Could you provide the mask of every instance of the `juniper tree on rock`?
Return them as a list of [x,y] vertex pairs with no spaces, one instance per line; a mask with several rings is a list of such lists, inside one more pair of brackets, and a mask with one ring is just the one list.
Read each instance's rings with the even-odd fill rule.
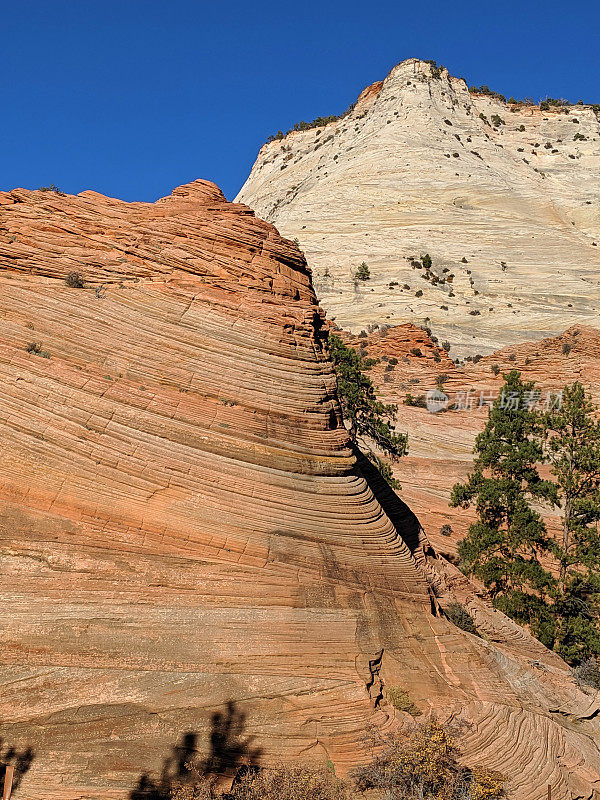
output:
[[365,372],[377,362],[373,359],[363,357],[352,348],[345,345],[341,337],[335,334],[329,334],[329,351],[334,364],[337,381],[338,394],[345,420],[348,424],[350,437],[354,443],[379,469],[383,476],[393,488],[398,488],[398,483],[393,479],[390,465],[377,456],[373,449],[373,445],[392,460],[397,460],[408,451],[408,435],[395,432],[395,421],[398,407],[394,404],[385,404],[377,398],[372,382]]
[[556,503],[556,491],[552,482],[541,478],[537,466],[543,456],[540,439],[541,417],[534,407],[534,383],[522,382],[520,373],[514,370],[503,376],[505,383],[498,398],[490,408],[486,428],[477,436],[474,451],[476,458],[466,483],[454,485],[450,505],[466,508],[474,505],[478,517],[459,546],[459,554],[464,570],[480,579],[490,592],[494,605],[519,622],[531,624],[533,634],[551,646],[553,628],[547,605],[556,584],[551,574],[540,564],[540,557],[550,552],[551,545],[542,516],[531,504],[542,501]]
[[365,281],[370,279],[370,271],[368,265],[363,261],[358,268],[355,277],[358,280]]
[[597,410],[580,382],[563,389],[562,401],[544,415],[545,450],[555,482],[561,511],[562,535],[554,544],[554,553],[558,563],[558,590],[552,614],[556,618],[555,648],[569,663],[578,663],[600,652],[600,537],[598,531],[600,516],[600,424]]

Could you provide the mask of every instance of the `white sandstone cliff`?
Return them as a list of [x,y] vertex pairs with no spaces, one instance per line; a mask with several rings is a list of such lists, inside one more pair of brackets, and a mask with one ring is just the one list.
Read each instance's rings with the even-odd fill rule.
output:
[[[427,322],[441,340],[450,340],[453,354],[491,351],[505,344],[555,334],[575,323],[600,324],[600,122],[590,106],[571,106],[567,113],[541,112],[538,106],[510,106],[489,96],[470,94],[465,81],[433,69],[429,63],[410,58],[395,67],[384,81],[366,89],[350,114],[323,127],[294,132],[263,147],[249,177],[237,197],[291,238],[297,238],[311,265],[320,301],[337,323],[356,332],[372,323]],[[434,259],[431,272],[410,265],[427,252]],[[368,281],[355,281],[356,270],[364,260],[372,275]],[[504,120],[494,126],[494,114]]]

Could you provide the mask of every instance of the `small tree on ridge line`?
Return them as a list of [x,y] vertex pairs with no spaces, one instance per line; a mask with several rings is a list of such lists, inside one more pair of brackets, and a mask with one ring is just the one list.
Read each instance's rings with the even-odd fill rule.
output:
[[396,433],[394,425],[398,407],[393,404],[385,404],[376,397],[374,386],[365,371],[374,365],[375,359],[364,358],[352,348],[345,345],[341,337],[335,334],[329,334],[329,348],[336,372],[338,393],[345,419],[349,426],[349,433],[353,442],[377,466],[384,477],[394,488],[398,488],[397,482],[393,479],[390,466],[376,455],[372,448],[371,443],[393,460],[405,455],[408,449],[408,435]]

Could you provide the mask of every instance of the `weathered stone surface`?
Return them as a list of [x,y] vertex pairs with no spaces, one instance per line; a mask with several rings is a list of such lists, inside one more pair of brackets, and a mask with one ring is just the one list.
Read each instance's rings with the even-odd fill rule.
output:
[[[470,94],[464,81],[450,76],[445,69],[435,78],[430,65],[412,58],[396,66],[384,80],[364,91],[351,114],[324,127],[295,132],[263,147],[238,199],[275,224],[285,236],[297,237],[313,270],[319,301],[339,325],[356,333],[373,323],[429,322],[437,336],[450,341],[456,354],[488,353],[505,345],[557,334],[574,323],[600,324],[600,124],[592,107],[573,106],[568,114],[507,105],[488,96]],[[434,266],[428,280],[409,262],[429,252]],[[371,280],[353,282],[356,271],[363,260],[370,266]],[[502,120],[494,126],[493,115]]]
[[[498,767],[511,778],[514,798],[543,798],[549,781],[557,798],[591,797],[600,771],[597,698],[578,691],[563,663],[475,596],[472,586],[431,552],[407,509],[353,458],[341,420],[333,375],[323,343],[322,322],[305,261],[296,247],[242,206],[227,203],[215,186],[198,180],[154,204],[127,204],[88,192],[76,197],[18,190],[0,195],[0,603],[0,737],[21,750],[30,745],[36,753],[16,796],[57,800],[125,798],[142,772],[154,772],[184,732],[200,751],[215,745],[215,714],[221,714],[220,732],[229,719],[244,758],[255,752],[264,764],[295,758],[334,762],[341,774],[364,756],[361,741],[367,721],[391,729],[409,718],[386,703],[384,685],[402,685],[421,709],[468,721],[465,745],[468,760]],[[461,632],[439,614],[439,606],[458,593],[489,635],[486,641]],[[74,270],[85,276],[85,288],[69,288],[63,279]]]

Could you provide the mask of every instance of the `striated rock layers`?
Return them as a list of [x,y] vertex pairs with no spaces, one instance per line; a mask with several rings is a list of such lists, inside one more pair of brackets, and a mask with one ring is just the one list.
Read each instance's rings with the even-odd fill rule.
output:
[[[411,719],[386,701],[386,686],[402,686],[421,711],[465,720],[465,757],[499,768],[509,777],[514,798],[544,798],[549,782],[557,799],[593,796],[600,772],[598,698],[577,689],[565,665],[515,625],[488,608],[451,566],[436,558],[407,508],[354,458],[343,426],[309,271],[299,250],[243,206],[228,204],[214,185],[198,181],[153,204],[128,204],[87,192],[77,197],[19,190],[0,195],[0,603],[0,738],[20,752],[31,746],[34,757],[16,795],[25,799],[125,798],[138,782],[147,787],[182,734],[185,742],[165,768],[168,777],[190,753],[212,749],[213,763],[227,773],[240,761],[332,760],[340,774],[365,757],[361,741],[368,721],[389,730]],[[444,618],[440,607],[457,595],[471,610],[485,638],[464,633]],[[85,288],[70,288],[64,281],[70,272],[82,273]]]
[[[397,65],[384,80],[364,91],[350,114],[324,127],[295,132],[264,146],[238,198],[275,225],[287,236],[297,237],[314,272],[316,289],[322,304],[339,325],[356,333],[373,323],[429,322],[437,336],[452,343],[453,353],[491,352],[505,345],[557,334],[575,323],[600,325],[600,123],[593,107],[576,105],[561,114],[556,107],[544,112],[537,106],[508,105],[490,96],[470,93],[465,82],[414,58]],[[353,280],[363,260],[370,268],[370,280]],[[433,261],[430,271],[415,263],[427,252]]]

